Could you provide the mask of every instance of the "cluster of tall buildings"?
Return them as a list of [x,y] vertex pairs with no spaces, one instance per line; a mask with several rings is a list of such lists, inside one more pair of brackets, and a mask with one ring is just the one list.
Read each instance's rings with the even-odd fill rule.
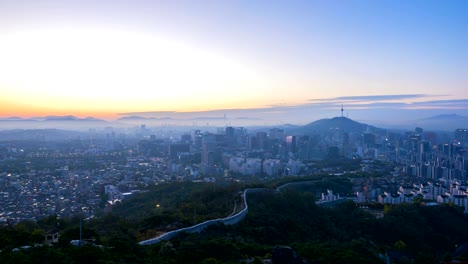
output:
[[454,138],[451,142],[436,144],[424,138],[424,134],[420,134],[416,137],[411,137],[411,144],[408,148],[404,149],[396,159],[403,167],[404,172],[408,175],[412,176],[421,177],[427,179],[443,179],[447,181],[456,180],[467,181],[468,159],[467,143],[466,139],[468,134],[466,129],[457,129],[454,134]]

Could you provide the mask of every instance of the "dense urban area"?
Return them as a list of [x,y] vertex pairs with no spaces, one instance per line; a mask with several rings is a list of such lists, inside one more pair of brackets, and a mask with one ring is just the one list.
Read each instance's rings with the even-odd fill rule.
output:
[[[418,127],[412,131],[388,130],[362,124],[342,116],[329,119],[323,119],[304,126],[260,127],[233,127],[188,129],[184,127],[149,127],[142,125],[126,129],[120,128],[90,129],[86,132],[76,132],[51,129],[0,131],[0,222],[6,229],[26,223],[49,223],[46,228],[35,227],[37,238],[35,244],[41,241],[46,244],[83,244],[82,227],[91,221],[117,215],[132,207],[140,199],[151,202],[152,210],[169,207],[160,188],[179,185],[191,190],[199,186],[208,192],[217,188],[232,188],[221,209],[200,208],[196,201],[188,202],[181,221],[172,220],[177,224],[164,224],[164,228],[146,228],[135,237],[136,242],[155,237],[169,231],[190,226],[203,221],[235,214],[243,209],[241,190],[250,187],[276,187],[280,183],[307,181],[322,183],[315,186],[310,199],[318,206],[326,208],[342,208],[350,201],[358,205],[358,209],[376,219],[386,218],[390,207],[418,205],[427,208],[446,206],[458,210],[463,223],[461,235],[466,233],[466,215],[468,211],[468,186],[467,182],[468,162],[468,130],[460,128],[452,132],[430,132]],[[354,263],[397,262],[414,261],[416,253],[404,251],[404,240],[395,240],[395,250],[381,249],[367,262],[363,260]],[[64,227],[59,224],[79,219],[80,232],[70,233],[65,243]],[[244,253],[239,259],[247,263],[272,260],[271,256],[261,257]],[[432,256],[431,261],[448,261],[456,246]],[[287,248],[276,248],[272,255],[289,252]],[[139,208],[138,215],[147,217],[148,210]],[[155,189],[159,194],[160,203],[153,203]],[[9,248],[11,250],[34,245],[30,243]],[[340,263],[322,259],[316,263]],[[167,250],[168,244],[163,244],[159,251]],[[174,195],[182,195],[174,191]]]

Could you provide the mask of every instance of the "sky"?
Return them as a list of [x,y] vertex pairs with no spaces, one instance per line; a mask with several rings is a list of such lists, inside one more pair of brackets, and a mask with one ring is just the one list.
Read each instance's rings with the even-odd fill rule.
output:
[[207,0],[135,1],[0,0],[0,118],[60,115],[90,116],[107,119],[138,114],[150,117],[223,116],[258,119],[260,123],[307,123],[316,119],[338,116],[343,104],[346,115],[361,120],[375,121],[425,118],[434,115],[451,113],[468,116],[468,1],[397,0],[251,1]]

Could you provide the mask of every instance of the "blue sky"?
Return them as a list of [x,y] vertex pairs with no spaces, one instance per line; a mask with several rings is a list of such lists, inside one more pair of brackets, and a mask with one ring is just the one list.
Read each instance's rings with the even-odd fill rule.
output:
[[265,123],[274,122],[306,123],[315,119],[336,115],[343,103],[349,115],[359,120],[404,119],[410,120],[443,113],[467,114],[468,84],[468,1],[341,1],[0,1],[0,54],[4,59],[0,64],[0,99],[4,109],[0,112],[0,116],[31,116],[54,114],[68,114],[114,118],[118,113],[151,112],[205,113],[216,110],[259,118]]

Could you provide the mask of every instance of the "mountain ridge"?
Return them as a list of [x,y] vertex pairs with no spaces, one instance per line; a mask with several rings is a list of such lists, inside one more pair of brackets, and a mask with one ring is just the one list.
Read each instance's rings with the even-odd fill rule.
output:
[[298,134],[310,134],[321,133],[332,130],[341,130],[345,132],[352,133],[362,133],[366,131],[377,131],[383,129],[370,125],[361,123],[353,120],[346,117],[335,117],[329,118],[321,119],[314,121],[303,126],[297,127],[289,131],[290,132]]

